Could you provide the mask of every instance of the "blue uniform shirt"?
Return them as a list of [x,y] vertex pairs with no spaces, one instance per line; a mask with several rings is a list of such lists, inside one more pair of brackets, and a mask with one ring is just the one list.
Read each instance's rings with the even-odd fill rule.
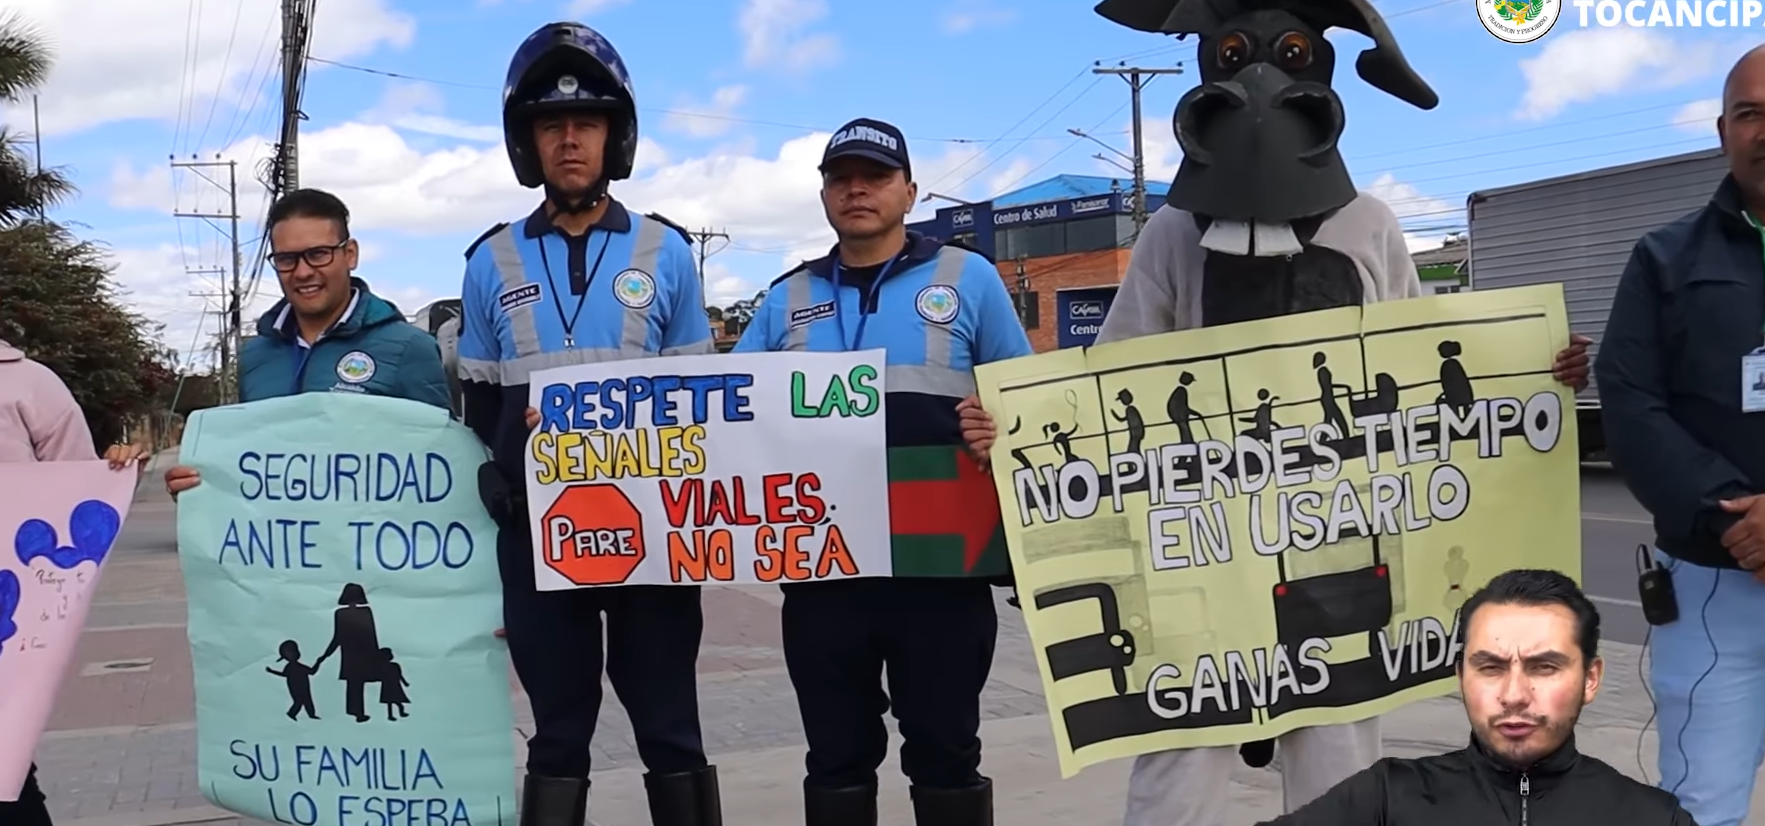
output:
[[974,366],[1033,353],[1011,297],[993,263],[979,253],[909,232],[904,250],[864,284],[853,284],[848,270],[838,265],[837,246],[828,256],[809,261],[774,282],[733,351],[842,351],[881,348],[886,351],[887,441],[891,447],[963,444],[954,405],[975,392]]
[[714,353],[710,321],[703,305],[701,285],[686,232],[655,215],[635,215],[613,200],[602,218],[585,236],[567,237],[553,225],[542,207],[519,223],[495,226],[467,249],[458,355],[466,422],[491,450],[506,479],[517,486],[522,475],[530,374],[547,368],[666,355]]

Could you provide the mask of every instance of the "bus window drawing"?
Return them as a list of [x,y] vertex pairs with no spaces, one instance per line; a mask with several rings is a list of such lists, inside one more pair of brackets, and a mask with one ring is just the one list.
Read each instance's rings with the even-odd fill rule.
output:
[[[1312,640],[1329,643],[1329,686],[1312,693],[1282,694],[1262,709],[1246,703],[1228,712],[1208,702],[1172,718],[1155,713],[1148,702],[1147,684],[1156,666],[1169,661],[1184,674],[1167,690],[1186,693],[1195,662],[1155,641],[1149,581],[1174,581],[1161,574],[1150,576],[1146,544],[1128,532],[1129,516],[1102,508],[1084,521],[1061,521],[1024,528],[1022,551],[1029,564],[1084,553],[1132,564],[1100,564],[1086,568],[1132,568],[1131,575],[1039,584],[1033,591],[1033,610],[1079,611],[1095,620],[1085,634],[1043,645],[1055,705],[1072,749],[1161,731],[1266,723],[1303,709],[1352,706],[1452,676],[1450,623],[1406,621],[1404,535],[1363,535],[1351,525],[1331,545],[1276,553],[1276,583],[1266,592],[1276,640],[1292,654]],[[1512,351],[1515,336],[1535,338],[1540,352],[1552,350],[1543,310],[1497,317],[1430,323],[1317,340],[1290,342],[1092,373],[1085,403],[1095,405],[1100,428],[1081,427],[1079,393],[1068,387],[1060,404],[1045,396],[1040,410],[1023,409],[1003,441],[1033,480],[1020,481],[1051,500],[1060,467],[1083,458],[1095,465],[1099,499],[1111,496],[1115,483],[1107,456],[1143,448],[1148,432],[1153,443],[1194,443],[1196,435],[1212,439],[1209,417],[1250,425],[1240,435],[1266,442],[1274,429],[1325,424],[1340,430],[1357,418],[1397,413],[1409,406],[1433,404],[1467,419],[1479,401],[1478,382],[1548,375],[1548,370],[1471,374],[1476,354],[1446,328],[1502,324],[1503,348]],[[1316,375],[1317,396],[1285,401],[1270,387],[1256,387],[1255,401],[1232,402],[1232,364],[1241,355],[1295,349]],[[1383,336],[1438,331],[1446,336],[1428,339],[1438,366],[1404,384],[1389,370],[1368,370],[1367,343]],[[1419,601],[1424,612],[1456,617],[1469,571],[1463,548],[1455,546],[1418,561],[1446,574],[1448,591]],[[1165,422],[1144,422],[1118,374],[1144,374],[1176,367]],[[1454,442],[1525,436],[1523,423],[1508,424],[1497,433],[1480,433],[1490,420],[1480,418],[1473,427],[1454,429]],[[1344,463],[1367,457],[1366,436],[1343,432],[1341,438],[1323,440]],[[1073,679],[1107,672],[1112,691],[1104,696],[1069,697]],[[1321,346],[1353,342],[1360,352],[1359,377],[1340,377],[1342,349],[1326,351]],[[1330,463],[1301,444],[1287,443],[1291,469]],[[1191,396],[1213,390],[1228,408],[1204,414],[1191,406]],[[1001,387],[1008,408],[1012,396],[1032,388],[1075,383],[1066,377]],[[1022,418],[1063,420],[1045,425],[1043,441],[1020,437]],[[1384,467],[1395,453],[1389,429],[1381,429],[1372,443]],[[1439,448],[1439,419],[1418,426],[1420,444]],[[1177,462],[1183,488],[1200,484],[1196,462]],[[1209,626],[1204,654],[1221,654]],[[1250,753],[1271,749],[1269,740],[1242,744]],[[1202,365],[1213,370],[1221,386],[1208,388]],[[1355,485],[1364,501],[1370,501],[1370,482]],[[1122,490],[1147,490],[1143,477]],[[1091,492],[1073,489],[1072,499],[1085,499]],[[1083,485],[1086,478],[1075,475],[1067,484]]]

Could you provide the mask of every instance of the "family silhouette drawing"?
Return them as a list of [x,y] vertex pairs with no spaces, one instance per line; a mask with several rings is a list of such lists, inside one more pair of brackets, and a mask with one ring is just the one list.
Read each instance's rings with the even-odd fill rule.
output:
[[277,662],[284,664],[280,670],[270,666],[266,671],[283,679],[287,685],[291,702],[285,714],[296,721],[303,711],[309,719],[320,719],[315,706],[311,680],[334,653],[340,656],[338,677],[345,685],[345,711],[359,723],[370,720],[365,705],[367,684],[379,684],[379,702],[385,706],[388,721],[408,717],[408,684],[390,648],[380,647],[375,621],[363,587],[355,582],[343,586],[334,615],[334,631],[327,647],[310,666],[302,661],[301,648],[296,640],[285,640],[279,644]]

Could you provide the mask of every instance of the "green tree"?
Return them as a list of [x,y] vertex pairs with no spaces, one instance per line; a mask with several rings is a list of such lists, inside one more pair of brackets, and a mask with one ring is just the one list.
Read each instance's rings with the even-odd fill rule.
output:
[[[16,226],[21,221],[35,218],[72,195],[74,191],[72,183],[57,170],[37,170],[35,161],[26,153],[24,137],[0,124],[0,227]],[[38,86],[47,78],[52,60],[45,38],[20,15],[13,13],[0,16],[0,102],[21,103],[29,90]]]
[[[100,247],[43,218],[49,208],[75,193],[71,182],[58,171],[39,171],[25,154],[19,136],[0,130],[0,336],[56,372],[82,406],[99,447],[122,437],[128,424],[168,406],[176,378],[170,367],[170,353],[156,341],[157,326],[125,307],[116,288],[111,265]],[[0,16],[0,99],[15,102],[47,77],[52,62],[45,39],[16,14]]]

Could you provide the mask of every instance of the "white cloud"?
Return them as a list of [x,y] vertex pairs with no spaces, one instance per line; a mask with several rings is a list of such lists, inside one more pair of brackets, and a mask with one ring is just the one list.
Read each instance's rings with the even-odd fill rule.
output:
[[1691,102],[1680,108],[1671,121],[1673,125],[1682,130],[1699,134],[1710,134],[1715,132],[1715,121],[1722,112],[1722,103],[1720,98],[1711,98]]
[[[638,210],[659,213],[689,229],[718,228],[730,236],[729,246],[713,241],[706,291],[723,302],[750,295],[766,281],[743,279],[732,266],[743,255],[751,266],[741,269],[777,274],[796,261],[821,255],[833,239],[820,204],[817,164],[829,135],[820,131],[786,141],[770,153],[757,155],[731,147],[716,148],[698,157],[676,158],[662,146],[647,139],[641,142],[634,179],[614,184],[614,194]],[[302,134],[302,184],[332,190],[350,206],[353,225],[370,248],[374,233],[392,231],[423,236],[469,236],[530,210],[541,195],[517,185],[502,146],[458,145],[425,152],[411,145],[396,129],[383,124],[347,123]],[[185,175],[175,176],[157,163],[138,168],[124,163],[113,169],[107,198],[113,207],[159,212],[224,210],[224,192]],[[916,177],[931,180],[974,156],[978,150],[964,144],[944,154],[916,159]],[[225,150],[223,156],[249,166],[270,153],[269,141],[254,137]],[[258,205],[263,190],[256,183],[242,187],[241,204]],[[983,182],[976,182],[949,195],[974,198]],[[442,293],[449,288],[444,278],[421,286]],[[766,250],[767,260],[757,262],[745,250]],[[923,204],[915,210],[929,213],[937,204]]]
[[[1413,185],[1400,181],[1390,171],[1378,175],[1372,183],[1361,188],[1366,192],[1384,201],[1401,220],[1410,219],[1416,224],[1437,225],[1458,223],[1463,207],[1425,194]],[[1405,232],[1405,239],[1411,253],[1441,247],[1446,233],[1436,230],[1420,232]]]
[[358,118],[363,123],[389,125],[406,131],[484,143],[499,143],[504,139],[500,127],[468,123],[444,116],[445,99],[438,88],[431,83],[396,80],[388,84],[381,100]]
[[962,0],[944,12],[941,22],[943,29],[947,34],[963,34],[983,27],[1003,25],[1015,19],[1016,10],[993,7],[983,0]]
[[751,69],[770,65],[797,72],[833,64],[839,57],[839,41],[833,34],[806,32],[810,25],[827,16],[828,7],[824,0],[745,0],[736,25],[744,38],[744,61]]
[[1658,29],[1618,28],[1575,29],[1551,40],[1536,56],[1520,60],[1519,69],[1527,84],[1515,117],[1526,120],[1541,120],[1557,115],[1566,107],[1607,96],[1670,88],[1706,75],[1720,65],[1718,60],[1733,50],[1730,46],[1676,39]]
[[697,137],[709,137],[721,134],[728,130],[734,122],[730,117],[746,99],[748,88],[741,85],[729,85],[716,89],[708,102],[699,102],[688,99],[679,103],[664,118],[663,125],[665,129],[681,132]]
[[[266,77],[276,72],[278,5],[270,2],[210,3],[200,15],[185,15],[182,4],[133,0],[7,0],[8,11],[16,11],[43,31],[56,55],[52,75],[40,92],[42,132],[47,136],[71,133],[103,123],[139,118],[184,121],[193,150],[199,137],[209,147],[226,143],[230,134],[251,128],[237,119],[230,106],[254,98]],[[329,0],[319,4],[313,25],[313,55],[342,60],[365,54],[383,45],[408,46],[416,35],[413,17],[390,9],[388,0]],[[127,35],[100,36],[98,31]],[[229,106],[216,107],[217,97]],[[0,113],[15,119],[19,112]]]

